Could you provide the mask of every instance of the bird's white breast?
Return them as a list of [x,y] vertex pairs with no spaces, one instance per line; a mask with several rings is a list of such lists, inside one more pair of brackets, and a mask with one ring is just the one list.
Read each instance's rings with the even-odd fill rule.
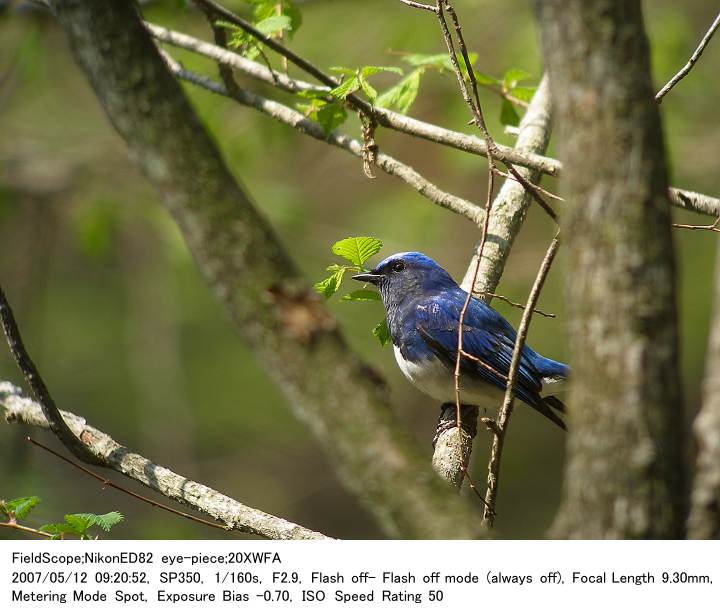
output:
[[[455,401],[455,391],[454,374],[452,369],[434,356],[430,359],[419,362],[411,362],[403,357],[399,347],[393,346],[394,352],[397,363],[400,369],[409,381],[420,390],[441,403]],[[461,403],[472,404],[489,409],[494,409],[502,402],[503,396],[502,390],[476,378],[460,378]]]

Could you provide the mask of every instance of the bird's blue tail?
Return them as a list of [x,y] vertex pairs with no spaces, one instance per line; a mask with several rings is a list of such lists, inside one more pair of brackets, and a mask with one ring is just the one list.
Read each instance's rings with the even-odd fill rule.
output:
[[567,365],[538,355],[534,363],[535,368],[542,377],[560,379],[564,379],[568,377],[569,369]]

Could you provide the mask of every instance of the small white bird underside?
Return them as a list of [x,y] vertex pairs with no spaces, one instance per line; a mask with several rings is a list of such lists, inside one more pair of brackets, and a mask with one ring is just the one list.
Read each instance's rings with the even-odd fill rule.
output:
[[[398,346],[393,346],[395,357],[398,365],[405,376],[414,386],[429,396],[440,402],[453,402],[455,398],[455,390],[454,373],[452,369],[437,358],[417,363],[410,362],[403,357]],[[504,398],[504,390],[498,388],[491,384],[480,381],[460,378],[460,391],[461,403],[475,405],[487,409],[494,409],[500,406]],[[542,395],[550,395],[561,390],[565,380],[553,379],[543,379]]]

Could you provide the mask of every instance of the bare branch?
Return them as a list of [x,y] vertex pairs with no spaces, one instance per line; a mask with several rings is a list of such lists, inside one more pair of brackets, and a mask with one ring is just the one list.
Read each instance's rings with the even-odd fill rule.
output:
[[493,439],[488,467],[487,491],[484,499],[487,503],[483,517],[484,522],[489,526],[493,526],[495,515],[495,507],[499,484],[501,460],[504,443],[514,402],[514,389],[517,377],[520,360],[532,317],[533,310],[536,305],[559,246],[559,237],[557,233],[548,248],[539,270],[528,298],[518,330],[507,381],[505,397],[497,418],[493,432]]
[[720,13],[719,13],[693,53],[688,61],[678,73],[672,77],[660,91],[656,94],[655,99],[660,103],[665,95],[681,80],[689,73],[704,51],[705,48],[717,30],[720,26]]
[[[107,466],[167,497],[223,522],[228,528],[272,539],[328,539],[325,535],[247,506],[204,485],[197,483],[151,461],[116,442],[112,437],[87,424],[85,418],[61,410],[61,415],[75,437],[85,443],[94,456]],[[10,423],[17,423],[50,429],[51,425],[38,404],[21,395],[20,389],[7,382],[1,382],[0,387],[0,403],[5,409],[5,419]]]
[[37,400],[50,428],[62,443],[75,455],[83,461],[94,464],[100,463],[93,453],[70,429],[65,423],[43,379],[25,348],[11,308],[2,288],[0,286],[0,319],[12,356]]
[[[205,56],[228,65],[254,78],[292,93],[306,90],[329,91],[331,86],[319,86],[300,80],[293,79],[282,73],[270,70],[261,64],[249,60],[238,54],[187,35],[152,24],[146,24],[152,35],[158,40]],[[374,117],[381,126],[435,143],[487,158],[487,148],[484,141],[476,136],[448,129],[379,107],[373,107]],[[561,175],[562,163],[558,160],[496,143],[502,160],[547,175],[555,177]],[[720,199],[682,189],[670,188],[669,199],[675,206],[710,215],[720,215]]]

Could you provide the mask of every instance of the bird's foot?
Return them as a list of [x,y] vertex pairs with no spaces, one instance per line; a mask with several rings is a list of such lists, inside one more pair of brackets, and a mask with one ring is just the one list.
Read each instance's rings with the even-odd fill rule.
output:
[[[438,440],[441,435],[449,429],[457,427],[457,408],[455,403],[448,403],[441,405],[441,412],[439,416],[435,434],[432,443],[433,448],[435,448]],[[469,405],[461,405],[460,409],[461,429],[473,439],[477,434],[477,425],[479,410],[477,406]]]

